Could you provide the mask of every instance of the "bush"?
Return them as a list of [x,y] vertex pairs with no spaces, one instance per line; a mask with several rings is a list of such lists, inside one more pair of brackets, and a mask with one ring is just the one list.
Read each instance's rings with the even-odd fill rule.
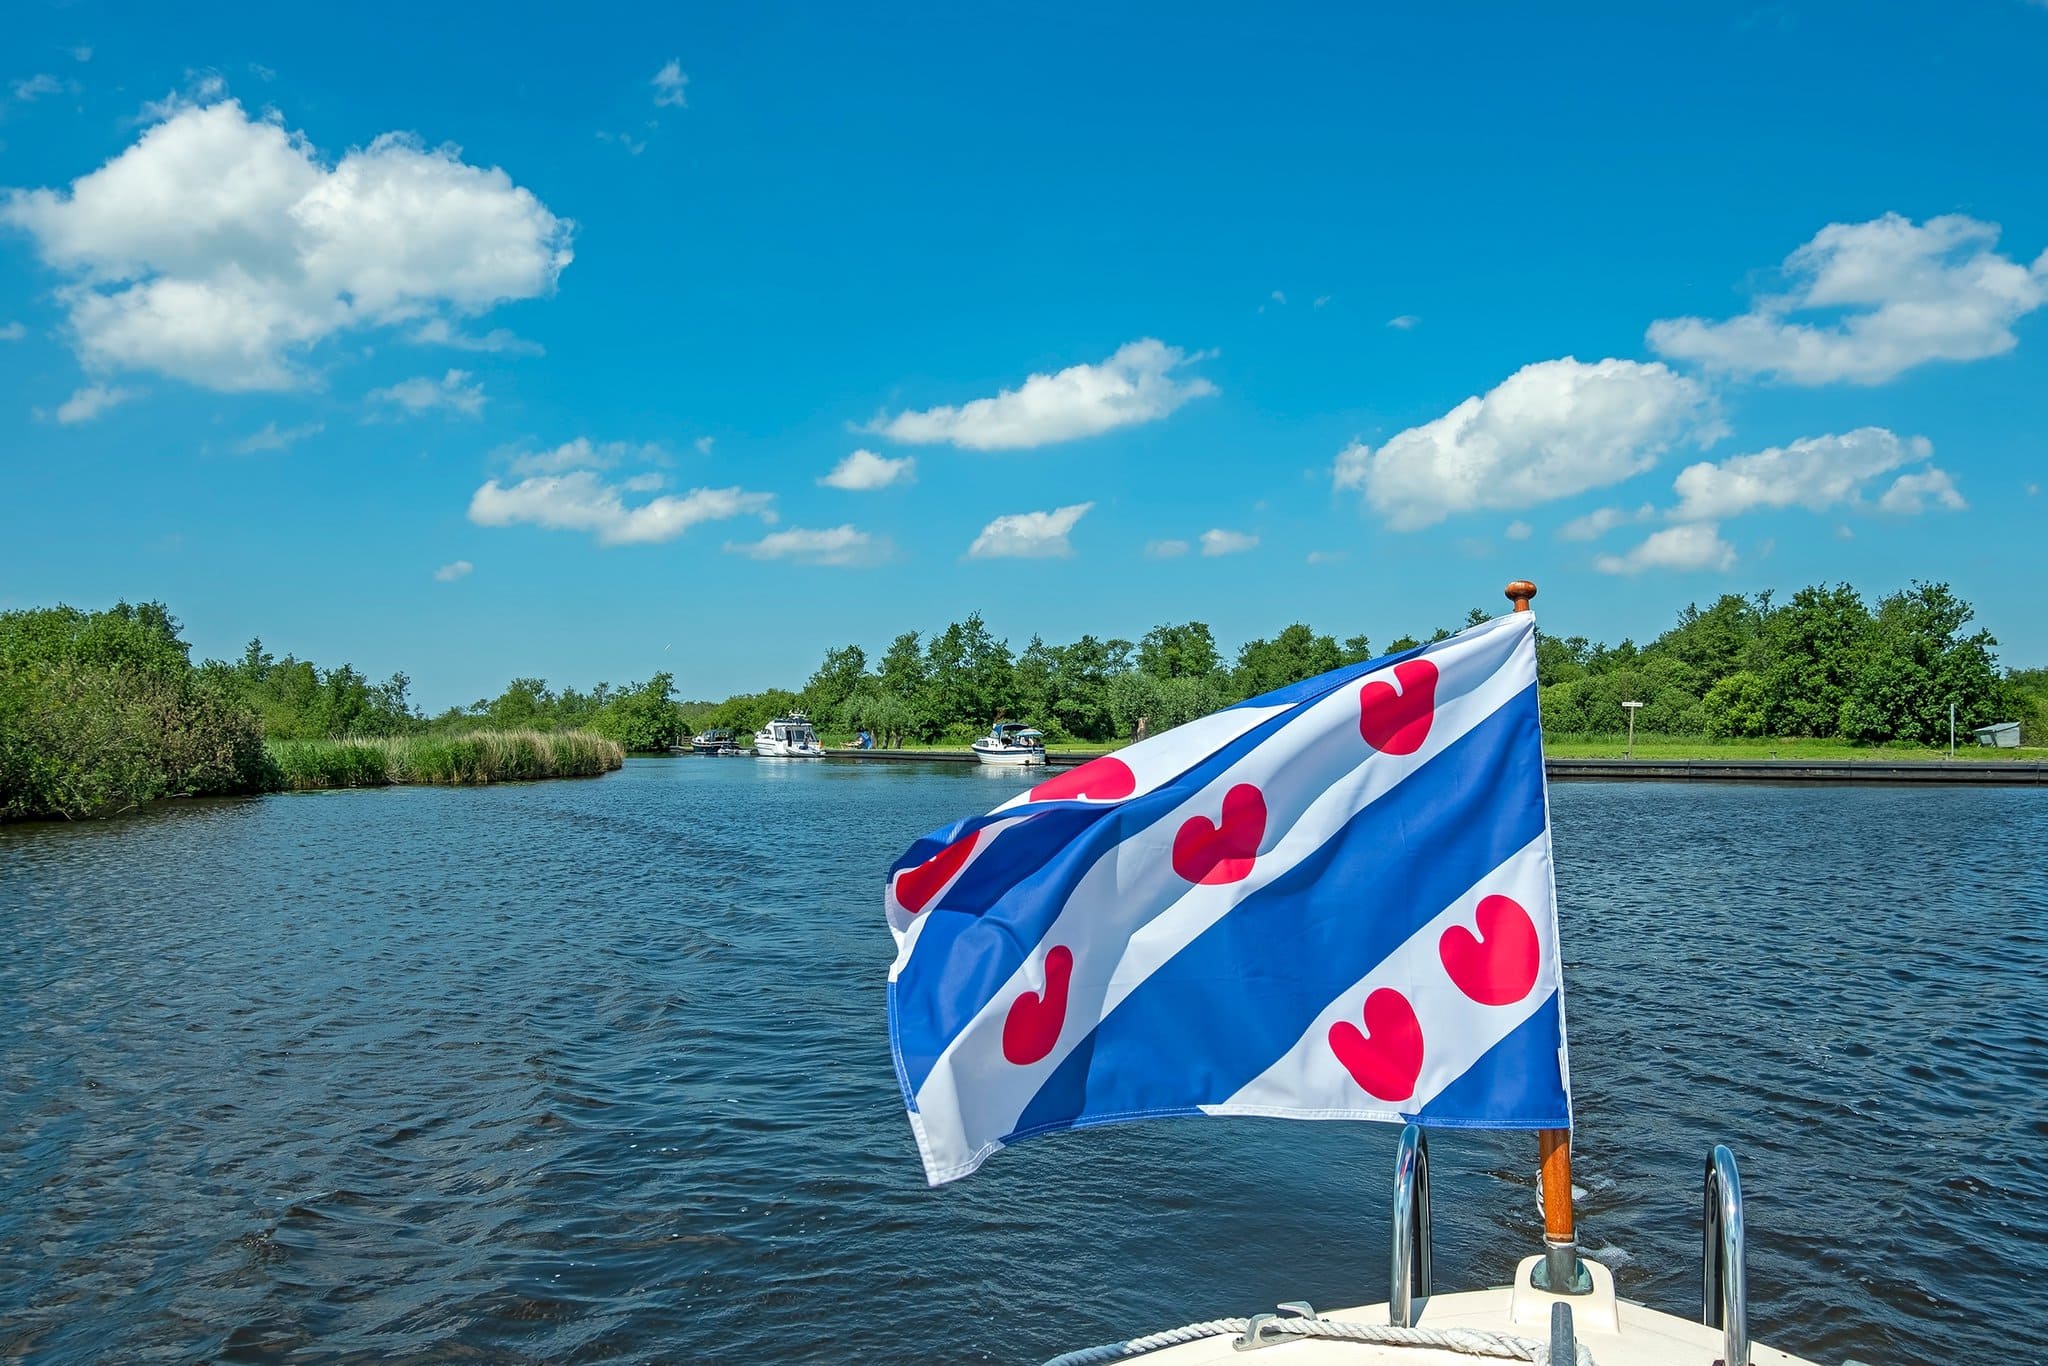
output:
[[158,604],[122,605],[92,614],[65,607],[0,613],[0,819],[106,816],[169,795],[218,795],[266,790],[276,780],[252,709],[193,669],[176,621]]
[[280,741],[270,746],[281,787],[295,791],[408,784],[478,785],[495,782],[598,775],[622,767],[626,753],[618,743],[588,732],[480,731],[465,734]]

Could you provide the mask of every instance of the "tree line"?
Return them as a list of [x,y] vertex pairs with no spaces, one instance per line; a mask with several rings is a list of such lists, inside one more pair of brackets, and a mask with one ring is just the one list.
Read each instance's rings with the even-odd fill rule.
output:
[[[1849,584],[1809,586],[1780,603],[1773,592],[1724,596],[1706,608],[1688,605],[1671,628],[1646,645],[1539,634],[1538,679],[1545,730],[1554,735],[1612,736],[1626,727],[1624,701],[1640,701],[1639,732],[1677,737],[1838,739],[1867,744],[1945,742],[1953,702],[1959,733],[1996,721],[2022,719],[2033,744],[2048,736],[2048,669],[2000,673],[1992,634],[1971,627],[1975,610],[1943,583],[1917,583],[1869,603]],[[1375,654],[1364,634],[1338,638],[1298,622],[1225,658],[1206,623],[1161,624],[1136,642],[1087,636],[1069,645],[1050,645],[1035,636],[1021,652],[994,637],[977,614],[922,641],[915,632],[896,636],[873,669],[857,644],[832,648],[800,691],[731,699],[712,713],[723,724],[744,724],[770,705],[797,705],[841,732],[866,727],[885,741],[964,742],[999,717],[1035,724],[1054,739],[1107,742],[1133,737],[1141,720],[1154,732]],[[1426,642],[1412,634],[1387,643],[1384,653],[1396,654]],[[1488,614],[1475,607],[1461,625],[1483,622]]]
[[[802,687],[736,695],[717,702],[678,700],[673,675],[586,691],[515,677],[499,695],[429,717],[412,702],[405,673],[375,682],[347,663],[327,668],[250,643],[238,660],[193,662],[177,621],[162,603],[123,604],[95,613],[67,607],[0,612],[0,818],[113,810],[158,796],[263,790],[268,741],[514,729],[593,731],[636,752],[658,751],[711,727],[748,735],[774,716],[800,708],[836,739],[867,728],[884,744],[963,744],[1001,718],[1036,725],[1056,742],[1118,743],[1144,727],[1154,733],[1251,697],[1375,655],[1365,634],[1334,636],[1298,622],[1225,654],[1207,623],[1160,624],[1135,641],[1086,635],[1062,645],[1034,637],[1016,650],[977,614],[928,634],[903,631],[873,660],[858,643],[831,647]],[[1959,730],[2018,719],[2027,744],[2048,743],[2048,668],[2000,671],[1995,639],[1947,584],[1917,583],[1869,602],[1849,584],[1807,586],[1781,601],[1771,591],[1685,607],[1671,628],[1645,645],[1539,634],[1538,679],[1545,730],[1552,735],[1617,735],[1625,725],[1624,701],[1641,701],[1638,732],[1681,737],[1837,739],[1869,744],[1942,744],[1954,703]],[[1386,643],[1389,655],[1426,643],[1412,634]],[[1487,619],[1476,607],[1462,625]]]

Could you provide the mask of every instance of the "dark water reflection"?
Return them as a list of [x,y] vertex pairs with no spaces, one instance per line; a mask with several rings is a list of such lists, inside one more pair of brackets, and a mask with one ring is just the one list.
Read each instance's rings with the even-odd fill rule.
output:
[[[914,836],[1000,797],[1018,779],[971,769],[640,760],[605,780],[471,791],[393,790],[179,806],[114,824],[0,830],[0,1355],[41,1361],[373,1357],[511,1360],[686,1358],[697,1354],[1005,1361],[1298,1297],[1329,1306],[1385,1298],[1390,1131],[1376,1126],[1178,1121],[1026,1143],[954,1188],[925,1190],[896,1095],[880,1013],[889,942],[875,902],[879,869]],[[1555,789],[1586,1236],[1634,1299],[1696,1312],[1698,1166],[1713,1140],[1736,1147],[1749,1200],[1752,1319],[1761,1337],[1830,1360],[2048,1360],[2039,1315],[2016,1310],[2048,1271],[2048,793],[1576,785]],[[1446,1134],[1435,1145],[1439,1286],[1491,1284],[1536,1240],[1532,1139]]]

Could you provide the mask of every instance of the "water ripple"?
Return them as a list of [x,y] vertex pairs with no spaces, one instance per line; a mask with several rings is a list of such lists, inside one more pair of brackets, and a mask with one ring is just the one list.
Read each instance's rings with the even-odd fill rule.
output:
[[[0,1337],[0,1356],[40,1361],[224,1359],[638,1360],[700,1353],[1005,1361],[1295,1297],[1336,1305],[1384,1298],[1391,1130],[1250,1120],[1134,1126],[1024,1144],[960,1186],[925,1190],[900,1109],[880,1016],[889,943],[876,906],[878,871],[911,839],[1002,795],[978,770],[642,761],[605,780],[464,791],[404,789],[175,805],[115,824],[0,829]],[[2038,1325],[2008,1322],[2014,1285],[2048,1274],[2048,1016],[2048,801],[2036,792],[1752,789],[1585,784],[1553,793],[1565,918],[1583,1236],[1633,1297],[1684,1314],[1697,1310],[1697,1180],[1712,1141],[1737,1148],[1749,1202],[1752,1316],[1759,1335],[1828,1360],[2010,1359],[2048,1354]],[[1440,1285],[1489,1284],[1537,1240],[1532,1145],[1524,1136],[1443,1134],[1434,1147]]]

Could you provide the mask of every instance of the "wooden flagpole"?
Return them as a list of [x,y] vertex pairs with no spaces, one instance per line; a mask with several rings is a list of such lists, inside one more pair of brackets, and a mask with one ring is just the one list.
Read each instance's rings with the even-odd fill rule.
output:
[[[1590,1279],[1585,1277],[1577,1261],[1571,1170],[1571,1135],[1569,1129],[1552,1129],[1539,1132],[1540,1188],[1544,1218],[1545,1262],[1538,1268],[1539,1285],[1556,1293],[1577,1293],[1583,1288],[1590,1288]],[[1532,581],[1518,580],[1509,583],[1504,590],[1516,613],[1528,611],[1538,588]]]

